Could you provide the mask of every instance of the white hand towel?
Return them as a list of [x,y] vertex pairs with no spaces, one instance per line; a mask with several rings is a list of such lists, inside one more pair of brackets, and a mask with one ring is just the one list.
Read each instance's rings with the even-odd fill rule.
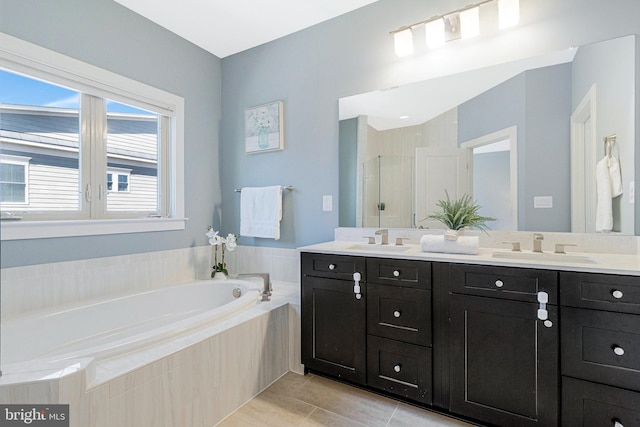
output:
[[611,181],[608,164],[609,158],[606,156],[596,164],[596,191],[597,195],[596,202],[596,213],[595,226],[596,232],[607,232],[612,230],[613,226],[612,200],[611,185]]
[[614,198],[619,196],[623,194],[621,171],[619,161],[615,156],[610,156],[609,159],[608,164],[611,186],[611,197]]
[[270,186],[268,187],[248,187],[242,188],[241,194],[240,235],[245,236],[268,238],[279,240],[280,236],[280,222],[282,218],[282,186]]
[[445,240],[443,235],[423,235],[420,240],[421,252],[433,252],[459,254],[466,254],[475,255],[479,253],[479,236],[459,236],[457,240]]

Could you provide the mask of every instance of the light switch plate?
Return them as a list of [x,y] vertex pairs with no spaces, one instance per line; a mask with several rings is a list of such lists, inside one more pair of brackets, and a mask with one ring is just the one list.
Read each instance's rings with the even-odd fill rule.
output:
[[330,195],[327,195],[323,196],[323,211],[328,212],[328,211],[332,211],[332,196]]

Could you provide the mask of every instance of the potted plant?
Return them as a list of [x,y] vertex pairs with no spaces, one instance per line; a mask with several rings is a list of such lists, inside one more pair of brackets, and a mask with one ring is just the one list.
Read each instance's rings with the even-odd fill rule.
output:
[[437,220],[446,226],[448,229],[445,233],[445,239],[450,240],[457,240],[460,230],[467,228],[478,228],[486,233],[488,229],[486,222],[491,221],[495,221],[495,218],[478,215],[478,212],[481,207],[467,194],[456,200],[451,200],[447,191],[445,189],[446,200],[439,200],[437,206],[441,208],[443,212],[435,212],[428,216],[427,219]]

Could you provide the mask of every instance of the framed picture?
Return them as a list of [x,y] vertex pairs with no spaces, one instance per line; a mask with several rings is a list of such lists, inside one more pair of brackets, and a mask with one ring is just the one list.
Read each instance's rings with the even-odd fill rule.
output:
[[245,134],[245,151],[250,154],[284,149],[283,126],[283,101],[274,102],[246,109],[244,118]]

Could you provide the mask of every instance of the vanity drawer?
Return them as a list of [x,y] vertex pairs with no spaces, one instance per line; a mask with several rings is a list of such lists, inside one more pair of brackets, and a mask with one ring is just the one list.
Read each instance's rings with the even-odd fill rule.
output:
[[563,377],[562,384],[562,426],[569,427],[600,427],[604,426],[629,427],[640,427],[640,393],[599,384],[592,383],[571,378]]
[[367,289],[367,330],[370,334],[416,344],[430,346],[432,341],[431,302],[431,291],[419,289],[393,286],[380,285],[369,283]]
[[353,274],[357,272],[361,273],[361,281],[364,282],[366,278],[365,263],[365,258],[361,257],[338,255],[307,253],[301,253],[301,271],[304,276],[308,276],[321,277],[353,281]]
[[585,273],[569,273],[561,272],[560,277],[560,296],[562,305],[598,309],[636,314],[640,314],[640,277]]
[[454,293],[482,296],[504,299],[513,299],[526,302],[537,302],[537,293],[543,291],[548,293],[548,304],[557,304],[557,272],[553,271],[519,268],[456,264],[450,264],[450,291]]
[[419,261],[376,258],[367,258],[367,273],[368,283],[374,283],[386,285],[392,285],[425,289],[431,289],[431,263],[426,261]]
[[369,335],[367,346],[367,382],[369,386],[406,398],[426,404],[432,404],[432,354],[430,348],[405,343]]
[[640,391],[640,316],[629,314],[570,308],[562,307],[561,336],[561,366],[562,374],[593,381]]

